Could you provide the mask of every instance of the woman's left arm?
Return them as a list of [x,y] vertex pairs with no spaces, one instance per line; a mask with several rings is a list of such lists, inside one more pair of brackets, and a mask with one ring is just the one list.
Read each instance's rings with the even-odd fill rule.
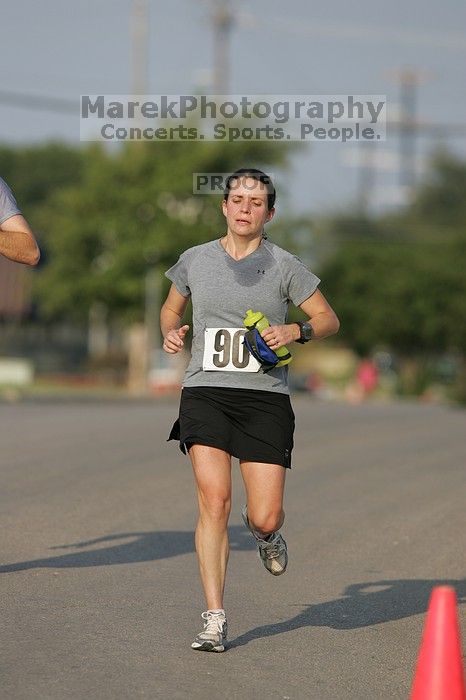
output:
[[[312,327],[312,339],[321,339],[337,333],[340,327],[340,323],[336,314],[320,290],[316,290],[311,296],[298,306],[308,317],[307,321]],[[295,323],[294,326],[296,330],[296,336],[295,340],[300,338],[300,327]]]
[[[340,325],[339,319],[320,291],[316,290],[312,295],[299,305],[302,310],[308,317],[307,322],[312,326],[312,340],[325,338],[338,332]],[[280,325],[270,326],[261,331],[261,335],[269,346],[274,350],[293,341],[299,340],[301,335],[300,326],[296,323]]]

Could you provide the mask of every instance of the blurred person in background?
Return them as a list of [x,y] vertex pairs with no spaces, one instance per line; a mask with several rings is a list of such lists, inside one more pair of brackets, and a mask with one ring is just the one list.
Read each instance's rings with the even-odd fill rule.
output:
[[22,263],[33,266],[37,265],[40,258],[40,251],[31,228],[24,217],[23,217],[12,192],[4,180],[0,177],[0,254],[12,261]]
[[351,403],[359,403],[373,394],[377,387],[379,382],[379,371],[375,362],[371,358],[367,357],[360,361],[354,375],[354,377],[348,384],[345,390],[346,399]]
[[365,397],[373,393],[378,384],[378,370],[374,361],[369,358],[365,358],[361,362],[357,370],[356,377],[364,398]]

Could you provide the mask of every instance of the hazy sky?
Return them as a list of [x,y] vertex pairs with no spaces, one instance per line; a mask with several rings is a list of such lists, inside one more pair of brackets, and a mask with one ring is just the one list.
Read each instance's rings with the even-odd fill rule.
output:
[[[231,34],[231,94],[387,94],[389,114],[396,114],[399,88],[393,75],[398,68],[409,66],[422,74],[418,93],[418,116],[425,122],[466,124],[465,64],[466,60],[466,5],[463,0],[420,0],[383,2],[375,0],[313,2],[309,0],[289,0],[286,4],[277,0],[231,0],[237,19]],[[1,7],[2,37],[0,44],[1,90],[76,99],[77,105],[80,94],[128,94],[131,90],[130,0],[40,0],[16,0]],[[154,94],[189,94],[196,86],[207,92],[213,57],[209,2],[189,0],[148,1],[150,49],[149,91]],[[290,193],[287,204],[301,211],[335,210],[355,200],[358,192],[358,169],[349,163],[358,160],[359,146],[324,143],[306,147],[293,158],[293,170],[286,176]],[[79,117],[8,106],[0,94],[1,141],[14,144],[58,138],[79,144]],[[377,145],[385,169],[378,171],[370,199],[379,208],[397,200],[398,138],[392,133],[385,144]],[[418,138],[419,170],[429,149],[440,141]],[[442,140],[456,153],[466,157],[466,138]]]

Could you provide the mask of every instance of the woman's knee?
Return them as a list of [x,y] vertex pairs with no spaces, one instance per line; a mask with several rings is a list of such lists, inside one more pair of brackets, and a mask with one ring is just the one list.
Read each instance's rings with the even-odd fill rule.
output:
[[217,521],[224,521],[228,520],[231,508],[231,497],[229,493],[213,492],[201,492],[199,501],[201,516]]
[[282,508],[271,508],[258,511],[250,510],[248,509],[248,519],[250,524],[253,529],[263,533],[271,533],[280,529],[284,520],[284,512]]

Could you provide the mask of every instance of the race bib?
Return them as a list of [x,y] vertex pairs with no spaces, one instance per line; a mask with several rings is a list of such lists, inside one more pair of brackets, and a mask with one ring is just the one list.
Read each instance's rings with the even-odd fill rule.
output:
[[206,328],[204,334],[204,343],[203,370],[208,371],[258,372],[261,366],[255,358],[251,356],[244,344],[244,336],[246,332],[246,328]]

